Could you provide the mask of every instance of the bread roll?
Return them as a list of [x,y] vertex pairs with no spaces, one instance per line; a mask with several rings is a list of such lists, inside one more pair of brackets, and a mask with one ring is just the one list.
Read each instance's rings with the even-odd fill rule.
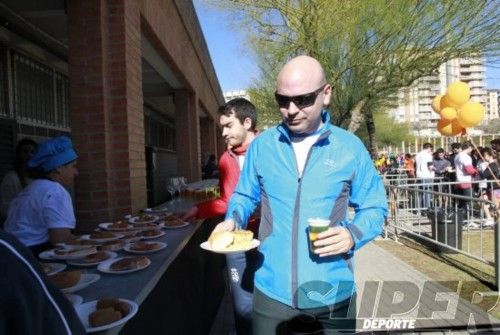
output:
[[74,271],[69,271],[57,273],[50,276],[49,277],[49,278],[58,288],[63,289],[71,287],[75,285],[80,281],[81,275],[81,271],[79,270],[72,270]]
[[121,312],[117,311],[112,307],[107,307],[109,308],[98,309],[94,312],[89,315],[89,322],[92,327],[98,327],[109,324],[116,321],[120,320],[122,317]]
[[217,232],[213,232],[209,238],[208,241],[210,245],[213,250],[223,250],[225,249],[232,244],[234,239],[234,234],[231,232],[223,231],[219,231]]
[[120,301],[114,306],[115,310],[119,311],[121,313],[122,317],[124,317],[129,314],[131,307],[128,303]]

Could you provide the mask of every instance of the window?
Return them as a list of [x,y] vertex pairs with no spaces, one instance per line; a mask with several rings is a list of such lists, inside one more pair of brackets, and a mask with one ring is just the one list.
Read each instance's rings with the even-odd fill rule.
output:
[[19,121],[26,121],[43,125],[64,128],[69,128],[69,84],[67,76],[43,64],[14,51],[12,51],[13,100],[14,114]]

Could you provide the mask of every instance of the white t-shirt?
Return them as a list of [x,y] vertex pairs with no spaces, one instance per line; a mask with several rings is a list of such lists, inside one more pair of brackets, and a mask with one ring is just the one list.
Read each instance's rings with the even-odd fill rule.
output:
[[316,142],[320,135],[318,132],[314,134],[309,136],[303,137],[291,137],[292,146],[294,150],[298,169],[299,177],[302,177],[303,172],[308,154],[311,147]]
[[21,192],[11,203],[5,225],[5,230],[10,233],[16,236],[21,242],[27,246],[37,245],[47,242],[49,239],[48,229],[53,228],[63,228],[74,229],[76,221],[73,208],[72,200],[67,190],[60,184],[56,182],[44,179],[39,179],[34,181]]
[[419,178],[426,179],[430,179],[434,178],[434,171],[429,170],[428,166],[430,165],[428,164],[433,162],[433,159],[432,154],[425,150],[423,150],[417,154],[415,158],[416,166],[416,177]]
[[473,165],[471,156],[467,153],[467,152],[463,151],[458,154],[455,157],[454,161],[456,169],[456,173],[457,181],[463,183],[471,183],[472,179],[472,176],[467,174],[465,171],[465,166],[471,166]]

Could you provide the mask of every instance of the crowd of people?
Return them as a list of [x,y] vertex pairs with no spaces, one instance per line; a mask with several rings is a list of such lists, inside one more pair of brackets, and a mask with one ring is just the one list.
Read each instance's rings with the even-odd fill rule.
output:
[[[381,155],[374,163],[380,173],[388,175],[393,174],[406,174],[409,183],[417,182],[422,184],[421,189],[432,190],[432,184],[444,183],[450,185],[445,189],[451,193],[471,198],[478,198],[488,200],[494,204],[493,208],[486,204],[482,206],[484,213],[484,219],[483,226],[493,226],[499,218],[500,195],[499,168],[500,138],[490,140],[490,147],[474,147],[471,142],[455,143],[451,144],[448,152],[443,148],[434,149],[432,143],[425,143],[422,150],[416,154]],[[431,195],[425,192],[422,197],[422,202],[418,205],[429,209]],[[459,206],[470,212],[470,201],[461,199]],[[469,225],[473,228],[479,227],[478,223],[470,222]]]

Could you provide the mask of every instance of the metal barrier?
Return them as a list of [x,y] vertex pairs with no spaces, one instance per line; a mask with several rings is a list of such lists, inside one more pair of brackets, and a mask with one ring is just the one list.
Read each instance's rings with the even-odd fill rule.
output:
[[[450,252],[459,253],[495,267],[496,287],[500,287],[499,250],[500,232],[497,228],[499,221],[499,212],[494,203],[482,195],[477,196],[479,197],[459,195],[456,186],[458,182],[440,182],[424,183],[416,179],[409,179],[397,175],[383,178],[389,198],[389,213],[386,228],[386,235],[390,233],[397,239],[402,232],[420,240],[439,252]],[[473,181],[473,188],[484,185],[484,181]],[[493,217],[495,221],[487,220],[487,211]]]

